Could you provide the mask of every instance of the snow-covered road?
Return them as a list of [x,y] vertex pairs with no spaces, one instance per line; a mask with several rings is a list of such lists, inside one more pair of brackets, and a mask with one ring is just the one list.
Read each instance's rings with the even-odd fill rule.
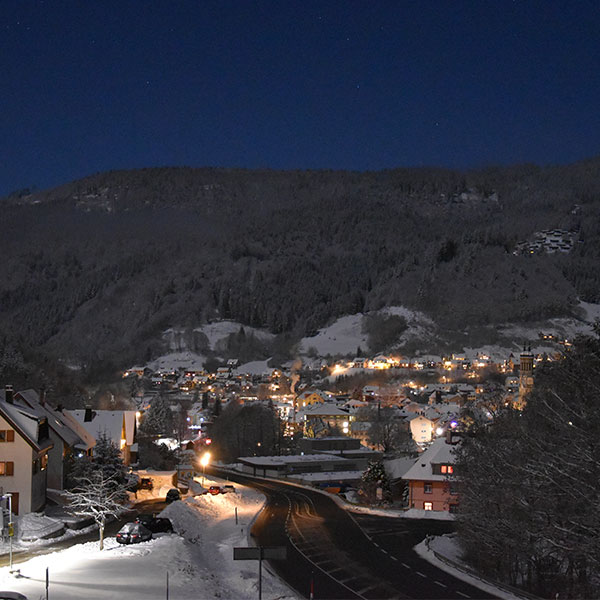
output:
[[[46,599],[45,579],[47,567],[49,575],[49,597],[53,600],[112,600],[119,598],[157,600],[167,598],[167,575],[169,582],[169,599],[174,600],[200,600],[216,598],[236,600],[247,600],[258,597],[258,564],[254,561],[233,561],[233,546],[249,546],[247,536],[251,521],[264,503],[264,495],[236,483],[237,493],[214,496],[210,495],[197,496],[169,505],[161,515],[170,518],[177,534],[157,534],[148,542],[127,546],[117,544],[114,537],[106,539],[104,552],[99,551],[97,542],[78,544],[68,549],[37,557],[18,565],[21,575],[16,577],[8,572],[8,568],[0,568],[0,589],[22,592],[31,600]],[[262,594],[263,599],[295,599],[300,598],[263,567]],[[237,506],[238,524],[234,521]]]

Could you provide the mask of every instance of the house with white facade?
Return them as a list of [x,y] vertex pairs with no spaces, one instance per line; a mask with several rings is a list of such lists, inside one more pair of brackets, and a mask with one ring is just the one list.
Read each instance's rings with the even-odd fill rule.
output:
[[48,453],[53,447],[47,418],[39,416],[29,408],[15,404],[12,387],[8,386],[0,399],[0,494],[11,493],[12,512],[17,515],[42,510],[46,500]]
[[106,435],[121,451],[125,466],[137,461],[137,444],[135,440],[137,431],[136,416],[136,411],[118,411],[96,410],[88,408],[81,410],[72,410],[64,411],[65,415],[69,416],[82,426],[95,440],[102,435]]

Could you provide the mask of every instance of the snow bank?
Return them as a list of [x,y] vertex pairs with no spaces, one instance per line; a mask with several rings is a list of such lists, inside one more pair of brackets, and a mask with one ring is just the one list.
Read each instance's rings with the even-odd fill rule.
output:
[[435,566],[449,573],[455,577],[480,589],[495,597],[505,600],[523,600],[523,597],[498,587],[464,571],[441,560],[434,554],[436,553],[453,562],[465,569],[469,569],[461,560],[461,551],[454,533],[445,535],[430,537],[429,540],[424,540],[414,548],[418,555]]
[[63,534],[65,530],[64,524],[61,520],[48,517],[40,513],[29,513],[17,518],[16,535],[23,541],[33,541],[45,538],[56,537]]

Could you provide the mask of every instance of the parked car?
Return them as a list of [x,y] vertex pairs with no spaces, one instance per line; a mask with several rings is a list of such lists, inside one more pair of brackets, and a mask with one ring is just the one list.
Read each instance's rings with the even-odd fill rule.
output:
[[26,596],[18,592],[6,591],[0,591],[0,600],[27,600]]
[[141,524],[153,533],[164,532],[173,532],[172,522],[167,518],[156,517],[155,515],[149,514],[138,514],[134,521]]
[[137,543],[150,540],[152,537],[152,532],[143,525],[139,523],[132,522],[130,523],[126,523],[116,535],[116,542],[123,544],[128,544]]
[[153,489],[153,480],[150,478],[141,478],[141,479],[139,483],[138,489],[151,490]]
[[168,491],[166,495],[166,503],[170,503],[181,499],[181,495],[178,489],[177,488],[173,488],[169,490]]
[[221,491],[223,493],[235,493],[236,491],[235,487],[234,486],[230,484],[225,484],[227,485],[223,485]]
[[217,485],[211,485],[208,490],[210,494],[215,495],[222,493],[221,487]]

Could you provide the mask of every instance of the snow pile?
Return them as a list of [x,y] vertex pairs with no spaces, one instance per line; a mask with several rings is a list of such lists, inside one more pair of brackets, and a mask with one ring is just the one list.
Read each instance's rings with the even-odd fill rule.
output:
[[[213,496],[207,495],[170,504],[161,514],[172,520],[176,534],[155,534],[152,540],[128,546],[119,545],[113,536],[105,539],[105,551],[99,551],[97,542],[78,544],[68,549],[36,557],[18,565],[20,576],[16,578],[9,573],[7,567],[0,569],[0,588],[17,591],[31,598],[45,598],[46,567],[49,571],[49,597],[64,600],[80,600],[87,597],[96,600],[111,600],[122,597],[155,600],[165,599],[168,579],[170,597],[180,600],[196,600],[200,598],[225,598],[233,600],[244,600],[258,596],[258,565],[253,561],[233,561],[233,546],[248,546],[247,533],[253,518],[264,502],[264,497],[255,491],[236,484],[236,489],[242,493]],[[263,569],[262,593],[265,599],[294,599],[298,597],[267,570]],[[238,524],[234,514],[237,507]]]
[[64,523],[60,520],[48,517],[41,513],[29,513],[19,517],[15,517],[16,522],[15,533],[22,541],[29,541],[58,536],[64,533]]

